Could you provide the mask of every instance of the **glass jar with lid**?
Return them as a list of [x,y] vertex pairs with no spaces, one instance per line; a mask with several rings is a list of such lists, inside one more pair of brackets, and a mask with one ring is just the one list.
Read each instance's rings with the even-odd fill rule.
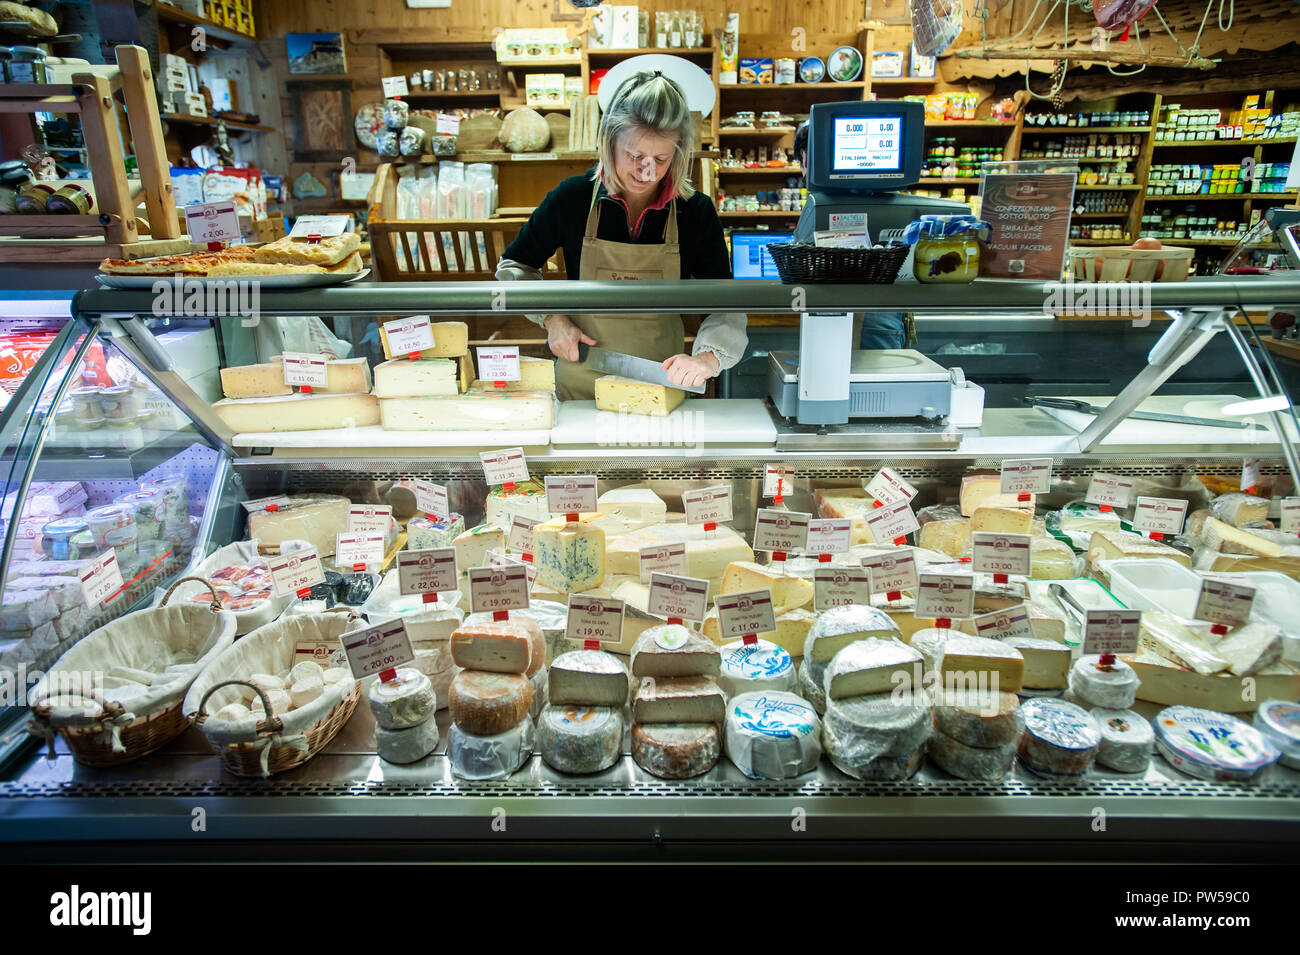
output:
[[7,64],[8,82],[18,84],[43,84],[47,83],[46,62],[46,53],[37,46],[14,46],[10,48],[10,56]]
[[991,225],[971,215],[926,215],[908,225],[903,241],[915,244],[913,272],[917,280],[924,283],[970,283],[978,275],[980,256],[980,240],[987,241],[991,236]]

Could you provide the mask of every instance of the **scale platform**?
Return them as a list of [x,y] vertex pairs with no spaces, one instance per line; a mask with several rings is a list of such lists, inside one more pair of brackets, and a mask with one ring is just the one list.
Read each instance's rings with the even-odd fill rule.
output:
[[[948,416],[951,407],[952,372],[915,350],[854,350],[850,366],[847,411],[849,418],[897,419],[923,419],[934,422]],[[799,406],[798,383],[800,356],[796,351],[774,351],[769,354],[768,382],[770,395],[780,415],[797,421]]]
[[957,449],[962,443],[962,432],[946,422],[928,422],[917,419],[866,421],[858,421],[845,424],[800,424],[781,415],[775,406],[769,402],[767,408],[776,430],[775,448],[779,450],[800,451],[850,450],[855,451],[948,451]]

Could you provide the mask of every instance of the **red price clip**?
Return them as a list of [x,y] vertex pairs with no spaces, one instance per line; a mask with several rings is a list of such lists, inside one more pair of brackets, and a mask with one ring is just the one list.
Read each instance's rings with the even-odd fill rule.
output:
[[573,512],[569,512],[565,514],[565,519],[567,523],[574,523],[579,521],[579,513]]
[[1028,492],[1020,492],[1017,496],[1017,502],[1028,502],[1032,500],[1032,495]]
[[704,522],[703,528],[705,532],[709,532],[716,531],[717,527],[718,526],[716,522]]
[[279,510],[279,505],[275,504],[270,505],[266,506],[265,510],[269,512],[275,512]]
[[1100,655],[1097,665],[1097,669],[1102,670],[1110,670],[1114,665],[1117,657],[1112,653],[1104,653]]
[[353,572],[357,573],[364,572],[366,568],[365,562],[355,562],[352,566]]
[[784,562],[786,559],[786,552],[782,551],[773,551],[771,555],[771,560],[774,562]]
[[902,592],[897,590],[887,592],[886,597],[887,601],[898,601],[902,599]]
[[1151,540],[1158,541],[1162,541],[1164,538],[1164,533],[1157,531],[1152,531],[1149,535]]
[[755,633],[747,633],[742,638],[743,645],[753,645],[757,643],[758,639],[758,635]]
[[534,559],[532,552],[523,552],[521,555],[521,559],[525,562],[532,563]]
[[945,618],[941,617],[939,618],[935,618],[935,626],[939,629],[951,629],[952,623],[951,618]]
[[832,555],[827,553],[823,553],[818,555],[818,559],[819,563],[830,563],[832,559]]
[[497,379],[499,380],[494,380],[493,385],[494,388],[500,390],[505,390],[506,386],[506,381]]
[[438,518],[434,514],[430,512],[426,512],[426,518],[431,521],[437,522]]
[[1225,636],[1229,631],[1228,627],[1220,623],[1211,625],[1211,632],[1217,636]]
[[993,578],[994,582],[1000,584],[1005,584],[1009,582],[1009,578],[1008,574],[1002,573],[994,573]]
[[428,592],[423,595],[423,603],[429,604],[430,603],[437,603],[439,599],[437,591],[433,592]]
[[379,672],[379,678],[380,682],[387,683],[396,680],[397,674],[396,668],[387,668]]
[[313,386],[309,385],[300,385],[300,393],[309,395],[313,393]]
[[406,354],[407,360],[419,360],[421,357],[421,353],[419,350],[415,350]]
[[509,610],[497,610],[493,612],[493,622],[501,622],[509,620]]
[[207,250],[210,252],[218,252],[223,250],[223,243],[219,241],[209,241],[207,244]]
[[774,499],[774,503],[778,504],[783,503],[783,478],[778,477],[778,484],[777,493]]
[[1245,489],[1244,488],[1244,493],[1251,495],[1256,495],[1256,485],[1252,484],[1252,485]]
[[971,563],[974,558],[967,556],[965,557],[960,557],[957,562],[962,563]]
[[319,234],[312,233],[307,236],[307,242],[310,244],[319,244],[321,237]]
[[1099,504],[1099,510],[1104,513],[1108,513],[1112,511],[1113,507],[1108,504]]
[[876,499],[873,502],[873,508],[878,509],[882,508],[884,505],[880,500]]
[[907,539],[905,535],[897,537],[893,540],[893,545],[900,546],[905,544]]
[[586,639],[584,642],[584,650],[600,650],[601,646],[600,641],[595,639]]
[[678,617],[671,617],[671,616],[667,618],[668,624],[680,626],[683,625],[683,619]]
[[502,490],[507,492],[511,492],[515,490],[517,486],[515,482],[511,481],[507,481],[502,484]]
[[305,587],[300,589],[296,592],[296,596],[300,599],[306,600],[310,595],[310,587]]

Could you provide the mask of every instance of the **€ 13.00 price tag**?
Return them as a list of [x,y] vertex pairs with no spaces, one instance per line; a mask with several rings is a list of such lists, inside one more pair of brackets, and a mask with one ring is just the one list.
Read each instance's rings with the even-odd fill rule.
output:
[[972,542],[972,569],[978,572],[1009,575],[1029,576],[1031,572],[1031,550],[1030,535],[976,532],[971,534]]
[[321,563],[315,548],[308,548],[267,558],[267,564],[271,574],[273,589],[277,596],[294,596],[325,580]]
[[681,494],[687,523],[695,524],[720,523],[730,521],[733,516],[730,485],[717,485],[704,488],[685,491]]
[[524,483],[530,479],[522,446],[494,451],[481,452],[480,456],[485,474],[485,482],[489,485],[501,485],[509,483]]
[[872,575],[867,569],[860,567],[828,565],[814,569],[814,610],[819,611],[846,605],[869,605],[872,591]]
[[759,508],[757,512],[753,540],[753,549],[772,552],[803,551],[807,546],[811,514],[772,509]]
[[910,501],[917,495],[917,489],[904,480],[891,468],[884,466],[866,486],[866,492],[882,504],[889,504],[901,501]]
[[477,346],[479,379],[485,381],[518,381],[521,377],[519,353],[518,347],[491,346]]
[[284,383],[289,386],[306,387],[328,387],[327,365],[328,357],[322,354],[286,352],[282,354],[283,377]]
[[522,609],[526,609],[528,605],[529,582],[527,568],[524,564],[511,562],[495,566],[472,568],[468,571],[472,612],[493,612]]
[[1140,627],[1141,615],[1139,611],[1119,610],[1088,610],[1086,614],[1082,655],[1111,654],[1130,654],[1137,649]]
[[389,353],[396,356],[434,349],[435,343],[431,320],[428,316],[413,316],[408,318],[385,322],[383,328]]
[[1112,474],[1097,472],[1091,478],[1085,497],[1085,502],[1115,508],[1125,508],[1129,506],[1134,488],[1133,480]]
[[974,576],[968,575],[921,574],[917,594],[915,616],[936,619],[969,619],[973,612],[974,590]]
[[597,480],[595,475],[565,475],[553,476],[549,475],[544,478],[548,512],[554,514],[570,514],[591,513],[597,511]]
[[806,553],[812,555],[846,553],[850,550],[852,523],[850,518],[831,518],[829,519],[811,519],[808,525]]
[[414,660],[414,655],[406,629],[405,621],[399,618],[343,634],[340,638],[353,676],[359,680],[369,676],[401,667]]
[[774,498],[779,494],[784,497],[792,493],[795,469],[792,465],[782,464],[767,464],[765,469],[762,493],[763,498]]
[[1005,494],[1048,493],[1051,489],[1052,466],[1053,462],[1051,458],[1038,458],[1034,459],[1006,459],[1001,464],[1001,492]]
[[448,547],[414,551],[402,550],[397,552],[396,559],[398,572],[399,590],[400,595],[409,595],[455,591],[458,585],[458,573],[455,548]]
[[585,645],[592,641],[602,644],[617,644],[621,640],[624,606],[623,600],[570,594],[566,626],[566,638]]
[[709,584],[707,580],[659,573],[651,573],[647,610],[652,615],[683,620],[702,621],[706,613]]
[[724,642],[747,636],[774,632],[776,628],[773,603],[770,590],[763,589],[747,592],[719,595],[714,600],[719,612],[720,633]]

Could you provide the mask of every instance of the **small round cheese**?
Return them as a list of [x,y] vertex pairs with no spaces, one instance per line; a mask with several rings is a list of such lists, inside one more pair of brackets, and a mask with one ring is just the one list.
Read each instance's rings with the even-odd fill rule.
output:
[[880,693],[841,699],[828,699],[823,721],[823,746],[829,752],[834,749],[842,763],[860,768],[881,756],[904,756],[924,749],[924,742],[930,732],[930,711],[925,695],[905,693]]
[[349,676],[349,671],[343,667],[331,667],[324,669],[322,674],[324,685],[329,686],[334,685],[343,681]]
[[1017,739],[1013,737],[1008,741],[992,747],[975,747],[964,744],[941,732],[936,732],[930,736],[928,743],[928,755],[941,769],[958,778],[972,780],[991,780],[1000,779],[1008,773],[1014,764],[1017,751]]
[[378,757],[390,763],[405,764],[416,762],[434,751],[439,743],[439,731],[436,719],[430,718],[412,727],[392,730],[377,726],[375,731]]
[[315,677],[319,679],[323,682],[324,670],[318,662],[308,660],[297,663],[293,666],[289,672],[288,680],[291,684],[310,677]]
[[486,737],[495,736],[513,728],[528,717],[532,695],[528,678],[520,674],[493,673],[484,671],[463,670],[451,681],[449,693],[451,719],[466,733]]
[[843,741],[826,732],[823,725],[823,743],[830,762],[839,770],[851,778],[870,781],[901,781],[911,778],[918,770],[924,761],[925,749],[924,745],[911,753],[894,756],[882,756],[868,760],[854,759],[852,753],[847,753],[839,748]]
[[1016,742],[1023,726],[1018,697],[1014,693],[1004,692],[995,693],[988,689],[968,691],[950,688],[941,690],[933,708],[933,721],[935,730],[968,747],[981,748],[1001,747]]
[[1245,781],[1255,778],[1280,758],[1280,750],[1255,728],[1233,716],[1188,706],[1171,706],[1160,711],[1154,719],[1155,745],[1162,756],[1182,772],[1200,778],[1224,781]]
[[429,677],[410,666],[397,669],[394,679],[386,681],[376,679],[370,687],[367,696],[371,710],[379,727],[394,730],[412,727],[430,718],[436,709],[436,700]]
[[285,687],[284,681],[276,675],[263,673],[255,673],[249,677],[248,682],[264,690],[283,690]]
[[798,667],[797,682],[797,690],[800,696],[810,703],[819,716],[824,715],[826,707],[826,698],[824,688],[820,682],[813,679],[812,674],[812,665],[805,661]]
[[324,685],[320,676],[313,676],[300,679],[293,683],[289,689],[291,705],[294,709],[304,706],[320,697],[324,691]]
[[502,733],[490,735],[474,735],[455,723],[450,727],[448,753],[453,774],[462,778],[478,780],[507,778],[524,765],[532,754],[535,736],[533,722],[526,717]]
[[586,774],[600,772],[615,764],[621,754],[624,729],[622,710],[612,707],[595,707],[576,705],[544,706],[537,722],[536,732],[537,746],[544,761],[553,768],[563,773]]
[[1276,699],[1261,702],[1254,717],[1254,727],[1278,747],[1281,753],[1280,761],[1282,765],[1295,769],[1300,769],[1300,704],[1291,701]]
[[1039,775],[1052,776],[1077,776],[1085,774],[1095,759],[1101,740],[1101,732],[1097,723],[1088,712],[1076,704],[1056,698],[1036,698],[1022,702],[1021,711],[1025,725],[1019,739],[1018,754],[1027,768]]
[[[264,690],[264,694],[271,710],[271,715],[278,716],[284,716],[292,707],[292,701],[289,693],[281,689]],[[255,717],[260,720],[265,718],[264,708],[261,696],[255,696],[250,705],[250,709]]]
[[1111,769],[1123,772],[1143,772],[1149,767],[1154,739],[1154,732],[1149,722],[1132,710],[1094,708],[1090,712],[1101,728],[1101,742],[1097,757],[1098,763]]
[[717,725],[710,723],[660,723],[656,724],[634,724],[632,731],[632,755],[637,765],[647,772],[660,778],[683,779],[697,776],[711,769],[716,765],[720,752],[720,736]]
[[742,641],[735,641],[722,646],[718,683],[729,698],[736,695],[758,691],[791,691],[795,688],[796,676],[793,660],[785,649],[769,641],[759,639],[754,643],[746,644]]
[[1099,669],[1100,655],[1086,655],[1076,660],[1071,669],[1069,677],[1070,690],[1079,701],[1088,706],[1109,709],[1128,709],[1133,705],[1140,682],[1136,673],[1130,665],[1118,658],[1107,669]]
[[238,722],[244,721],[250,719],[252,715],[250,709],[239,703],[231,703],[224,706],[215,713],[212,718],[225,721]]
[[810,703],[793,693],[778,691],[760,691],[740,694],[728,700],[725,735],[725,747],[728,757],[747,777],[755,779],[789,779],[816,768],[821,752],[821,722]]

